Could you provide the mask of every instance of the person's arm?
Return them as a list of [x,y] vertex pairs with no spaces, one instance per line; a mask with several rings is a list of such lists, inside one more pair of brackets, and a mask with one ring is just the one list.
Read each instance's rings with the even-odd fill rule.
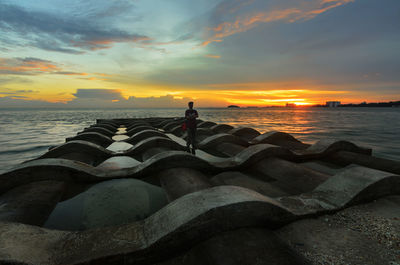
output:
[[189,114],[189,111],[186,111],[185,116],[187,119],[194,119],[198,117],[197,111],[194,110],[193,112]]

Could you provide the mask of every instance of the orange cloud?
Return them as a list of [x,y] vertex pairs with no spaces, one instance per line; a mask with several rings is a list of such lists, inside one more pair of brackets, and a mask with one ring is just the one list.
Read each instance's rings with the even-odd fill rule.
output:
[[53,62],[36,58],[0,58],[0,75],[30,75],[49,74],[68,75],[72,76],[76,75],[83,76],[88,75],[88,73],[65,71],[62,68],[62,67]]
[[204,56],[207,58],[210,58],[219,59],[222,57],[219,55],[208,54]]
[[108,79],[93,77],[88,77],[90,78],[85,78],[86,80],[95,81],[104,81]]
[[212,39],[205,41],[200,45],[203,46],[208,46],[210,43],[215,42],[222,42],[222,40],[216,39]]
[[302,5],[302,7],[295,8],[278,9],[267,12],[259,12],[243,16],[237,16],[235,21],[229,22],[230,21],[223,22],[216,26],[207,30],[212,34],[202,43],[202,46],[206,46],[213,42],[221,42],[223,38],[239,33],[247,31],[255,27],[261,23],[266,23],[278,21],[283,21],[291,23],[301,20],[309,20],[329,10],[354,1],[356,0],[320,0],[316,2]]
[[62,70],[52,62],[35,58],[18,58],[12,59],[4,58],[0,58],[0,74],[24,73],[26,74],[43,73],[49,73]]
[[81,41],[83,42],[72,41],[74,47],[84,47],[89,49],[90,50],[94,51],[104,49],[108,49],[112,47],[114,43],[131,42],[138,42],[147,41],[151,40],[151,38],[143,36],[137,36],[139,37],[121,38],[112,38],[95,40]]

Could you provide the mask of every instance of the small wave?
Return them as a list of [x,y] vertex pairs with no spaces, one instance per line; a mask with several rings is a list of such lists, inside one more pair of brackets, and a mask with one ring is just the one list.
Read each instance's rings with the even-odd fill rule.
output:
[[40,145],[36,146],[29,147],[22,149],[12,150],[0,151],[0,155],[10,154],[23,153],[42,150],[46,150],[51,146],[49,145]]

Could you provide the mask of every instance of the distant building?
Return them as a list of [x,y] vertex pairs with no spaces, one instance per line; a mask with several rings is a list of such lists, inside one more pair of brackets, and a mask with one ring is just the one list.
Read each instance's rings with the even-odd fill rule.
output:
[[326,107],[336,107],[340,106],[341,102],[339,101],[327,101],[326,103]]
[[296,107],[296,104],[294,103],[286,103],[286,107]]

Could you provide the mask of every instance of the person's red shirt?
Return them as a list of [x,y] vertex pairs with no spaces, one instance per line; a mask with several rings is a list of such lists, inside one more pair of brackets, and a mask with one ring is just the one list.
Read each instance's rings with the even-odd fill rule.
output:
[[198,116],[198,114],[196,110],[192,109],[187,109],[185,113],[186,123],[186,127],[189,128],[196,128],[196,119]]

